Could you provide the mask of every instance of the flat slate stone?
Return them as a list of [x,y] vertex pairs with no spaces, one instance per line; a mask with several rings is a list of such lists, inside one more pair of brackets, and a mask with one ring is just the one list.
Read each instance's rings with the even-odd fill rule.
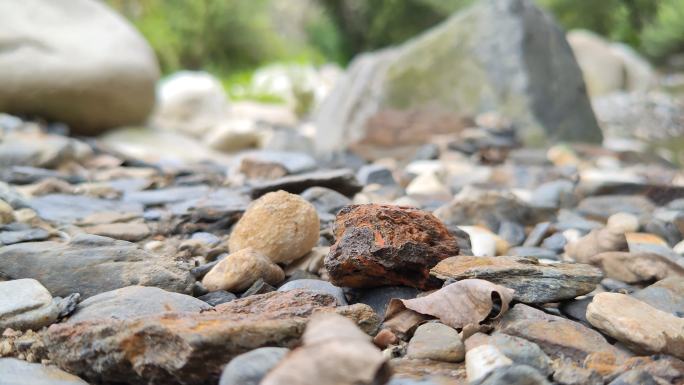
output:
[[30,205],[38,214],[42,218],[50,221],[71,223],[95,213],[103,211],[122,212],[128,212],[142,215],[142,205],[135,202],[126,202],[118,200],[112,200],[102,199],[79,195],[57,194],[50,194],[34,198],[30,201]]
[[514,299],[526,303],[546,303],[575,298],[593,291],[602,278],[602,272],[597,268],[584,264],[569,264],[565,263],[543,264],[532,258],[514,257],[486,257],[458,256],[444,259],[431,269],[431,275],[444,280],[459,280],[475,278],[489,281],[515,290]]
[[41,241],[46,239],[50,236],[49,232],[43,229],[37,228],[32,228],[32,229],[13,231],[4,231],[0,232],[0,246],[5,245],[9,245],[17,243],[32,241]]
[[211,189],[207,186],[203,185],[199,185],[195,186],[187,186],[173,187],[153,190],[135,191],[126,192],[123,197],[123,201],[140,204],[146,206],[154,206],[183,201],[207,195]]
[[329,282],[316,279],[299,279],[290,281],[279,287],[277,291],[283,292],[298,289],[328,294],[334,297],[337,301],[338,305],[347,305],[347,301],[344,295],[342,288],[335,286]]
[[21,330],[31,329],[36,330],[48,325],[57,320],[60,310],[49,291],[37,281],[33,279],[20,279],[0,282],[0,330],[7,328],[11,328]]
[[178,292],[189,292],[194,281],[189,272],[181,268],[169,257],[153,255],[140,248],[135,244],[128,242],[90,234],[78,234],[67,243],[52,241],[20,243],[0,248],[0,274],[14,279],[25,278],[33,278],[39,281],[55,296],[65,297],[73,293],[79,293],[85,298],[104,292],[132,285],[155,286],[166,290]]
[[224,369],[220,378],[219,385],[258,385],[263,377],[274,367],[281,361],[290,350],[286,348],[274,347],[265,347],[256,349],[238,356],[229,362]]
[[684,317],[684,281],[678,277],[668,277],[632,294],[632,296],[660,310],[670,313],[679,317]]
[[251,196],[255,199],[269,192],[283,190],[292,193],[298,194],[311,187],[317,186],[330,188],[346,196],[352,196],[361,190],[362,186],[359,184],[353,171],[348,169],[339,169],[337,170],[325,170],[295,175],[286,176],[281,178],[256,184],[251,188]]
[[202,300],[187,295],[170,292],[155,287],[133,286],[106,292],[93,296],[79,303],[75,312],[68,321],[72,323],[103,318],[121,320],[139,316],[160,314],[166,312],[198,312],[212,308]]

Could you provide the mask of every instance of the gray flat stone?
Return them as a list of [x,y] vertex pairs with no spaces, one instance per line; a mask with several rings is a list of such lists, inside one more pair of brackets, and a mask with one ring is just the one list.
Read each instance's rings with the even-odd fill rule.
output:
[[352,196],[361,190],[360,186],[353,171],[346,169],[338,169],[334,170],[324,170],[295,175],[291,175],[270,181],[259,183],[253,186],[251,192],[252,198],[257,198],[269,192],[281,190],[297,194],[302,192],[308,188],[316,186],[326,187],[336,191],[346,196]]
[[12,358],[0,358],[0,385],[87,385],[89,384],[78,377],[65,372],[54,366],[44,366],[40,364],[30,363]]
[[190,296],[182,294],[169,292],[155,287],[131,286],[103,293],[91,297],[81,302],[77,307],[75,312],[67,322],[77,322],[94,320],[100,318],[126,319],[146,315],[158,314],[166,312],[198,312],[212,308],[206,302]]
[[329,282],[315,279],[300,279],[296,280],[290,281],[279,287],[278,290],[282,292],[297,289],[301,289],[329,294],[335,297],[339,306],[343,305],[347,305],[347,301],[344,295],[342,288],[335,286]]
[[414,359],[425,359],[448,362],[460,362],[464,360],[465,354],[465,347],[461,338],[456,330],[443,324],[435,322],[431,322],[419,326],[416,330],[407,347],[407,357]]
[[201,185],[189,186],[173,187],[153,190],[135,191],[126,192],[123,197],[123,201],[133,203],[140,204],[146,206],[154,206],[183,201],[207,195],[211,189],[207,186]]
[[37,281],[33,279],[19,279],[4,282],[0,282],[0,330],[7,328],[11,328],[19,330],[24,330],[28,329],[37,330],[56,321],[60,312],[60,308],[57,301],[53,299],[49,291]]
[[271,347],[265,347],[253,350],[247,353],[242,354],[236,357],[224,368],[218,385],[258,385],[262,378],[274,367],[282,360],[289,351],[287,348]]
[[526,303],[546,303],[575,298],[593,291],[599,283],[602,277],[602,271],[592,266],[584,264],[561,263],[545,264],[531,258],[503,256],[499,257],[484,257],[458,256],[444,259],[431,269],[431,275],[443,280],[483,279],[515,290],[514,299]]
[[44,240],[48,238],[50,234],[46,230],[38,228],[31,229],[14,231],[4,231],[0,232],[0,246],[5,245],[9,245],[17,243],[32,241],[40,241]]
[[14,279],[25,278],[33,278],[39,281],[55,296],[65,297],[73,293],[80,293],[84,299],[103,292],[133,285],[155,286],[173,292],[190,292],[194,280],[188,271],[179,267],[171,258],[150,254],[132,243],[89,234],[78,234],[67,243],[51,241],[21,243],[0,248],[0,274]]
[[128,212],[142,215],[142,205],[134,202],[125,202],[117,200],[110,200],[78,195],[56,194],[49,194],[35,198],[30,201],[30,205],[38,214],[41,218],[52,221],[71,223],[95,213],[103,211],[122,212]]
[[646,303],[655,308],[672,314],[678,317],[684,317],[684,281],[678,277],[668,277],[632,294],[632,296]]

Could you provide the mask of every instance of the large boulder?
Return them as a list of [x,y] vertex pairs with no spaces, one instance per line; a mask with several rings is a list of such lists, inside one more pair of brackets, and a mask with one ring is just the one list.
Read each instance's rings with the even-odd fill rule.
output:
[[35,115],[69,124],[74,132],[85,134],[95,134],[112,127],[143,122],[154,106],[155,98],[155,84],[159,76],[159,69],[153,52],[141,35],[127,22],[101,2],[92,0],[53,1],[45,0],[27,0],[19,2],[7,1],[0,2],[0,44],[3,48],[0,53],[0,111],[16,114]]
[[602,136],[592,111],[580,70],[563,33],[550,16],[539,9],[529,0],[484,0],[453,16],[443,23],[398,47],[360,56],[353,61],[346,75],[316,113],[318,149],[323,153],[354,144],[362,148],[366,145],[392,147],[423,141],[429,134],[453,132],[468,124],[467,119],[480,113],[496,110],[510,117],[521,130],[521,138],[532,145],[555,140],[601,142]]

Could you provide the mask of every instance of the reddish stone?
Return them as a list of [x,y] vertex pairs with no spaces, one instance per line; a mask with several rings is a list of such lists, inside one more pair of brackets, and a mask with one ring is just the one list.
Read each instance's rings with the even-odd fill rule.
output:
[[443,259],[459,254],[457,238],[451,234],[443,223],[430,213],[416,209],[389,205],[369,204],[347,206],[338,213],[334,227],[335,242],[325,260],[325,266],[334,285],[359,288],[392,285],[402,285],[415,287],[421,289],[439,288],[441,281],[429,275],[430,269]]
[[296,290],[250,296],[219,305],[214,309],[201,312],[164,313],[124,319],[105,318],[80,322],[55,324],[44,333],[43,342],[53,363],[67,371],[76,374],[92,383],[105,384],[160,385],[191,385],[216,384],[223,366],[235,356],[260,347],[269,346],[293,347],[297,345],[309,318],[317,312],[336,312],[350,319],[365,331],[377,329],[377,317],[368,306],[360,304],[335,308],[335,298],[327,294]]

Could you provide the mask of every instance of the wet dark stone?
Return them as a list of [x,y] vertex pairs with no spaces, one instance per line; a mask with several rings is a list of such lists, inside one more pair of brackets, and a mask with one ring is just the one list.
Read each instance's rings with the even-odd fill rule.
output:
[[343,207],[353,202],[350,199],[334,190],[323,187],[311,187],[302,192],[301,196],[315,206],[317,211],[330,214],[335,214]]
[[367,289],[351,289],[347,292],[351,299],[350,303],[363,303],[369,305],[378,315],[383,316],[389,303],[392,298],[405,299],[414,299],[420,292],[418,289],[406,286],[385,286],[387,287],[382,287]]
[[197,298],[203,301],[212,306],[216,306],[220,304],[229,302],[238,298],[236,295],[230,292],[223,290],[215,291],[198,297]]
[[524,226],[518,223],[510,221],[502,221],[499,227],[498,231],[498,235],[505,240],[512,246],[517,246],[521,245],[524,241],[526,237]]
[[601,281],[601,285],[608,291],[612,292],[631,293],[638,289],[635,287],[623,282],[610,278],[605,278]]
[[561,303],[560,308],[561,312],[568,317],[574,320],[584,322],[582,323],[588,324],[586,317],[586,311],[587,307],[592,301],[593,297],[585,297],[585,298],[568,301]]
[[514,247],[508,250],[508,254],[512,256],[528,257],[532,257],[536,258],[545,259],[557,260],[558,256],[555,251],[539,247],[530,247],[521,246],[517,247]]
[[562,233],[558,232],[546,238],[542,243],[542,247],[546,249],[552,250],[558,253],[562,252],[567,243],[567,239],[565,237]]
[[311,187],[317,186],[329,188],[338,192],[346,196],[352,196],[361,190],[362,186],[359,184],[353,171],[349,169],[339,169],[337,170],[326,170],[287,176],[277,179],[256,184],[251,189],[251,197],[255,199],[269,192],[283,190],[292,193],[298,194]]
[[384,166],[376,164],[371,164],[369,165],[365,165],[360,168],[356,175],[359,182],[363,185],[375,184],[379,184],[385,186],[391,186],[397,184],[393,176],[391,170]]
[[249,287],[245,292],[240,295],[240,298],[244,298],[252,295],[269,293],[270,292],[276,291],[276,288],[267,283],[260,278]]
[[534,247],[539,245],[544,238],[548,232],[551,226],[551,222],[541,222],[536,225],[530,233],[527,238],[523,244],[523,246],[528,247]]

